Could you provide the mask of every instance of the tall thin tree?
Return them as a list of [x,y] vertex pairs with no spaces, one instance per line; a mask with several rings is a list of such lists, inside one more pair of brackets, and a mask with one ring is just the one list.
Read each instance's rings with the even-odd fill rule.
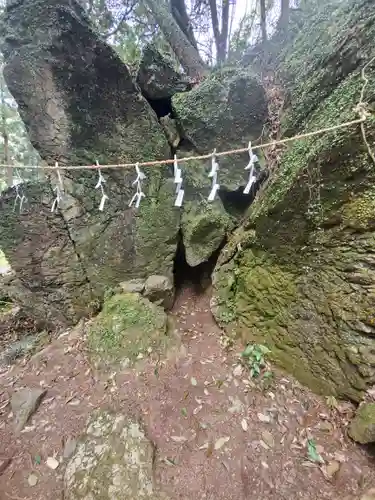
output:
[[267,40],[267,21],[266,4],[266,0],[260,0],[260,23],[262,38],[262,42],[266,42]]
[[9,141],[9,137],[7,127],[7,106],[6,99],[5,82],[3,76],[3,69],[4,65],[2,60],[1,65],[0,72],[1,70],[0,79],[0,94],[1,116],[1,133],[3,140],[3,160],[4,164],[9,166],[6,169],[6,178],[8,186],[12,185],[13,176],[12,173],[12,169],[10,166]]
[[154,19],[160,28],[167,41],[176,55],[181,65],[185,70],[188,75],[195,79],[199,80],[207,73],[207,69],[197,50],[190,42],[184,33],[178,25],[171,12],[164,0],[143,0],[145,4],[150,10]]

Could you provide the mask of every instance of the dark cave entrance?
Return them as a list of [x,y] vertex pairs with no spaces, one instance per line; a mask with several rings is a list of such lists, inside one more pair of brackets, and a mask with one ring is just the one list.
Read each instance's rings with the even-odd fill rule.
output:
[[146,97],[147,100],[159,119],[165,116],[170,115],[172,119],[173,117],[172,98],[170,97],[163,98],[157,99],[153,99]]
[[219,196],[223,204],[226,211],[231,215],[238,217],[242,216],[250,206],[253,202],[255,198],[257,193],[262,185],[268,177],[268,170],[263,170],[258,174],[258,178],[251,188],[249,194],[244,194],[243,191],[246,186],[240,186],[237,190],[231,191],[224,189],[220,189]]
[[221,244],[219,248],[210,256],[208,260],[195,267],[190,266],[187,262],[181,232],[180,233],[174,261],[174,266],[173,270],[174,274],[174,280],[175,288],[177,293],[185,287],[193,287],[195,294],[202,294],[211,286],[212,282],[211,277],[221,251],[226,243],[226,238]]

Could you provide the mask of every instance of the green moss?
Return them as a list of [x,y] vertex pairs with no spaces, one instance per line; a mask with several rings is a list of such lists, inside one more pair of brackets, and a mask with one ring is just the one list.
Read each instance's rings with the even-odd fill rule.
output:
[[[375,198],[373,192],[375,170],[365,146],[359,124],[350,127],[295,141],[288,144],[276,171],[250,208],[246,225],[231,238],[214,274],[214,315],[220,319],[227,319],[228,329],[234,328],[245,340],[266,344],[271,350],[271,358],[319,393],[342,395],[358,401],[368,386],[375,382],[375,350],[374,295],[372,287],[375,277],[372,249],[375,243],[374,228]],[[375,15],[369,1],[345,0],[341,2],[331,1],[327,7],[320,2],[302,9],[302,22],[292,43],[287,46],[278,61],[278,69],[290,94],[290,107],[283,113],[282,134],[299,134],[333,126],[359,117],[353,109],[358,102],[363,84],[360,69],[374,54]],[[375,104],[375,87],[368,84],[364,97],[370,110]],[[372,145],[375,137],[372,119],[365,124],[367,138]],[[375,65],[371,65],[365,70],[370,82],[375,76]]]
[[[198,86],[189,92],[175,95],[172,100],[175,115],[183,136],[191,142],[195,150],[201,153],[210,154],[215,148],[222,150],[246,146],[250,140],[256,140],[260,135],[267,116],[267,104],[264,90],[259,78],[251,68],[225,68],[214,72]],[[219,157],[219,184],[228,189],[237,189],[246,182],[246,174],[244,168],[248,162],[248,153]]]
[[372,190],[367,191],[361,196],[354,197],[349,203],[345,204],[342,210],[342,221],[345,226],[360,230],[375,230],[375,192]]
[[205,200],[197,204],[197,202],[189,202],[185,203],[181,223],[181,227],[187,262],[192,267],[196,266],[206,261],[220,246],[232,226],[232,221],[225,211],[221,202],[218,198],[215,202],[210,203]]
[[163,309],[149,302],[138,294],[118,294],[106,301],[102,311],[92,324],[88,334],[88,345],[90,354],[94,362],[104,366],[108,364],[112,365],[134,363],[140,355],[145,356],[151,351],[162,351],[168,343],[169,338],[167,334],[167,319]]
[[161,170],[157,169],[150,169],[147,173],[147,182],[149,189],[149,193],[147,197],[142,200],[139,208],[136,213],[135,232],[134,238],[136,255],[135,266],[137,277],[155,274],[163,274],[168,276],[172,270],[174,257],[176,248],[180,221],[180,209],[174,206],[175,192],[174,194],[175,186],[172,179],[166,179]]
[[355,418],[352,421],[349,428],[349,434],[351,438],[358,442],[362,444],[372,443],[375,442],[375,403],[365,403],[358,408]]

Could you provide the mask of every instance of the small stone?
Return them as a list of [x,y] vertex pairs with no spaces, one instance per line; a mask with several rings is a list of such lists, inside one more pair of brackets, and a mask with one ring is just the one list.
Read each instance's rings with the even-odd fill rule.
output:
[[329,478],[333,478],[336,475],[340,468],[340,463],[337,461],[332,461],[325,467],[325,471],[327,475]]
[[48,457],[46,461],[46,464],[50,469],[55,470],[58,468],[59,464],[59,462],[53,457]]
[[248,430],[248,424],[246,420],[244,419],[242,419],[241,424],[243,430],[246,431]]
[[152,275],[146,280],[144,290],[144,296],[149,300],[161,306],[165,309],[169,309],[173,306],[174,298],[174,288],[171,282],[167,276]]
[[43,389],[35,388],[27,388],[27,387],[16,392],[12,396],[11,401],[11,405],[12,411],[15,417],[15,432],[16,434],[20,433],[26,424],[30,417],[36,410],[47,391]]
[[29,486],[34,487],[38,482],[38,476],[37,476],[34,474],[30,474],[28,478],[28,482]]

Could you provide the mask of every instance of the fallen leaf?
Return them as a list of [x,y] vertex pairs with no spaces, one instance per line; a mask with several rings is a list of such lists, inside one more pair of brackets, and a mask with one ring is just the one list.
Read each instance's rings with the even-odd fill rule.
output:
[[307,443],[308,451],[308,455],[309,459],[313,462],[321,463],[325,463],[324,462],[322,458],[319,454],[317,450],[315,442],[311,439],[308,439]]
[[183,443],[181,442],[186,442],[187,440],[187,438],[183,436],[171,436],[171,438],[174,442]]
[[164,461],[166,464],[175,466],[176,464],[174,460],[170,458],[166,457],[164,460]]
[[262,447],[266,450],[268,450],[271,448],[262,440],[259,441],[259,442]]
[[6,458],[4,459],[0,459],[0,476],[3,473],[10,464],[12,460],[11,458]]
[[271,433],[267,431],[263,431],[261,435],[262,436],[262,440],[271,448],[273,448],[275,443],[274,444],[274,439]]
[[259,420],[260,421],[264,423],[270,423],[271,421],[271,420],[270,416],[260,413],[258,413],[257,416]]
[[203,406],[201,405],[197,407],[193,410],[193,414],[195,415],[197,414],[202,410]]
[[243,430],[246,431],[248,430],[248,424],[246,420],[244,419],[242,419],[241,424]]
[[38,482],[38,477],[34,474],[30,474],[28,478],[28,482],[29,486],[34,487]]
[[337,461],[341,463],[345,463],[347,460],[347,458],[344,453],[339,452],[335,452],[333,456],[333,458]]
[[197,380],[193,377],[191,377],[190,382],[191,380],[191,385],[196,386],[197,386]]
[[50,469],[55,470],[58,468],[59,464],[59,462],[53,457],[48,457],[46,461],[46,464]]
[[187,410],[186,408],[182,408],[181,411],[181,413],[186,419],[187,415]]
[[217,450],[218,450],[224,446],[230,439],[230,437],[221,437],[223,438],[219,438],[215,443],[214,449]]
[[78,406],[80,404],[80,400],[78,399],[72,399],[68,404],[71,406]]
[[209,457],[213,454],[214,448],[214,444],[212,439],[209,443],[208,447],[206,451],[206,456]]
[[234,368],[233,372],[233,376],[236,377],[241,377],[243,372],[243,367],[241,365],[238,365]]
[[302,462],[302,466],[310,468],[316,468],[317,466],[317,464],[312,462],[307,461],[303,461],[305,462]]

